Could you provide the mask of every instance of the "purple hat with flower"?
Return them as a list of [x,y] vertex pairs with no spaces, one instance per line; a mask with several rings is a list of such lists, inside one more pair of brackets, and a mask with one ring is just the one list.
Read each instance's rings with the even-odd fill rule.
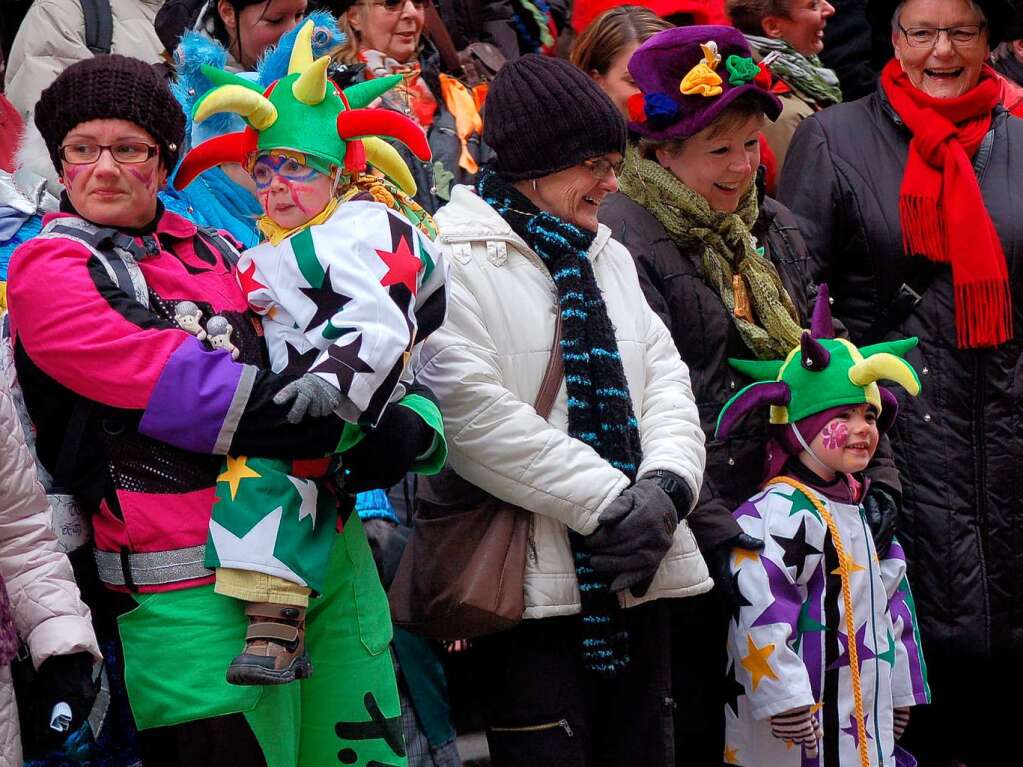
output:
[[761,100],[766,116],[773,122],[781,112],[781,102],[767,90],[761,68],[753,60],[743,34],[733,27],[707,25],[673,28],[659,32],[638,48],[629,61],[628,69],[641,92],[628,99],[629,129],[641,136],[656,139],[687,138],[706,128],[734,101],[745,93],[753,93]]

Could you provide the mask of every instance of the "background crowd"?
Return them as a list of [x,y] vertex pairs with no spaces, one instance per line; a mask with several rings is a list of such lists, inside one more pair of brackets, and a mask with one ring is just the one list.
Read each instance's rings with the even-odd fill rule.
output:
[[[1023,712],[1017,685],[1023,678],[1023,491],[1013,478],[1023,459],[1023,195],[1023,8],[1008,0],[574,0],[6,0],[0,24],[0,690],[0,767],[82,765],[461,765],[456,734],[484,729],[493,765],[989,765],[1016,758],[998,749]],[[444,323],[408,343],[406,407],[391,407],[354,442],[342,417],[291,411],[281,390],[317,395],[301,353],[274,367],[246,295],[262,285],[238,255],[268,239],[265,196],[232,141],[270,129],[271,90],[324,57],[323,84],[405,126],[392,146],[407,175],[377,149],[337,159],[332,195],[382,204],[395,213],[380,254],[399,259],[399,219],[435,242],[448,266]],[[283,687],[233,687],[205,674],[240,636],[218,613],[202,552],[216,487],[245,483],[245,454],[284,462],[295,475],[336,451],[344,468],[318,492],[339,504],[327,580],[307,616],[316,675]],[[840,406],[873,404],[877,439],[845,496],[826,483],[820,497],[860,507],[862,556],[880,568],[868,597],[874,633],[840,632],[840,611],[778,596],[771,568],[805,587],[817,554],[823,583],[845,583],[854,557],[808,539],[806,526],[773,528],[767,480],[785,473],[818,490],[823,479],[798,462]],[[468,631],[408,616],[423,607],[432,536],[465,534],[464,508],[496,521],[499,505],[520,522],[514,616],[498,630]],[[879,360],[853,394],[801,412],[779,389],[785,359],[826,367],[848,348],[852,361]],[[810,694],[784,687],[783,662],[806,662],[815,629],[827,659]],[[182,303],[227,326],[205,349],[179,320]],[[756,403],[740,422],[720,416],[754,387]],[[793,632],[757,648],[767,616]],[[201,107],[214,87],[233,89],[220,111]],[[878,379],[896,380],[909,394],[869,394]],[[859,667],[897,666],[889,688]],[[761,562],[770,606],[751,603]],[[769,654],[795,636],[793,654],[772,667]],[[68,731],[50,727],[57,703],[67,703]],[[764,731],[743,727],[752,710]]]

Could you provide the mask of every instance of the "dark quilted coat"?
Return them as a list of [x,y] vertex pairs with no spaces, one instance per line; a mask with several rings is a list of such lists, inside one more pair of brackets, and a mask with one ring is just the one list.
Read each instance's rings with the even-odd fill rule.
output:
[[[879,91],[860,100],[817,113],[802,124],[795,135],[780,182],[779,195],[796,216],[815,262],[816,275],[831,285],[835,315],[844,321],[854,342],[863,343],[868,337],[919,336],[921,345],[907,356],[922,376],[923,390],[919,398],[906,398],[891,441],[902,480],[904,510],[899,525],[927,652],[950,657],[1004,657],[1023,653],[1023,483],[1018,479],[1023,463],[1023,177],[1023,122],[997,108],[991,130],[974,159],[982,195],[1004,246],[1013,294],[1014,338],[994,349],[966,350],[956,348],[953,291],[950,268],[903,255],[897,200],[910,136]],[[872,329],[904,283],[921,288],[922,300],[908,316]],[[930,272],[932,278],[921,283],[921,272]]]

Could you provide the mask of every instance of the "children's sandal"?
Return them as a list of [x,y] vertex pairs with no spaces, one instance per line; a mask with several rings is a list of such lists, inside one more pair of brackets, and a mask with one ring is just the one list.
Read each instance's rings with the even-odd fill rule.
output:
[[248,603],[245,610],[250,622],[247,631],[244,651],[232,661],[227,671],[227,682],[237,685],[272,685],[283,684],[311,676],[312,665],[305,647],[305,607],[267,603]]

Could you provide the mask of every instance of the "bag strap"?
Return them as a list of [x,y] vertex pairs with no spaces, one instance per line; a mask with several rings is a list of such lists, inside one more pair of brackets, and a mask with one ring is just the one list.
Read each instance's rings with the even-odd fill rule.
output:
[[110,54],[112,47],[113,21],[110,0],[79,0],[84,14],[86,45],[93,54]]
[[427,34],[438,50],[445,68],[449,74],[457,75],[461,72],[462,68],[457,49],[437,9],[436,4],[431,2],[425,5],[425,25]]
[[541,385],[534,404],[535,411],[545,419],[549,417],[562,382],[564,371],[563,357],[561,353],[562,327],[562,314],[558,306],[554,338],[551,352]]

